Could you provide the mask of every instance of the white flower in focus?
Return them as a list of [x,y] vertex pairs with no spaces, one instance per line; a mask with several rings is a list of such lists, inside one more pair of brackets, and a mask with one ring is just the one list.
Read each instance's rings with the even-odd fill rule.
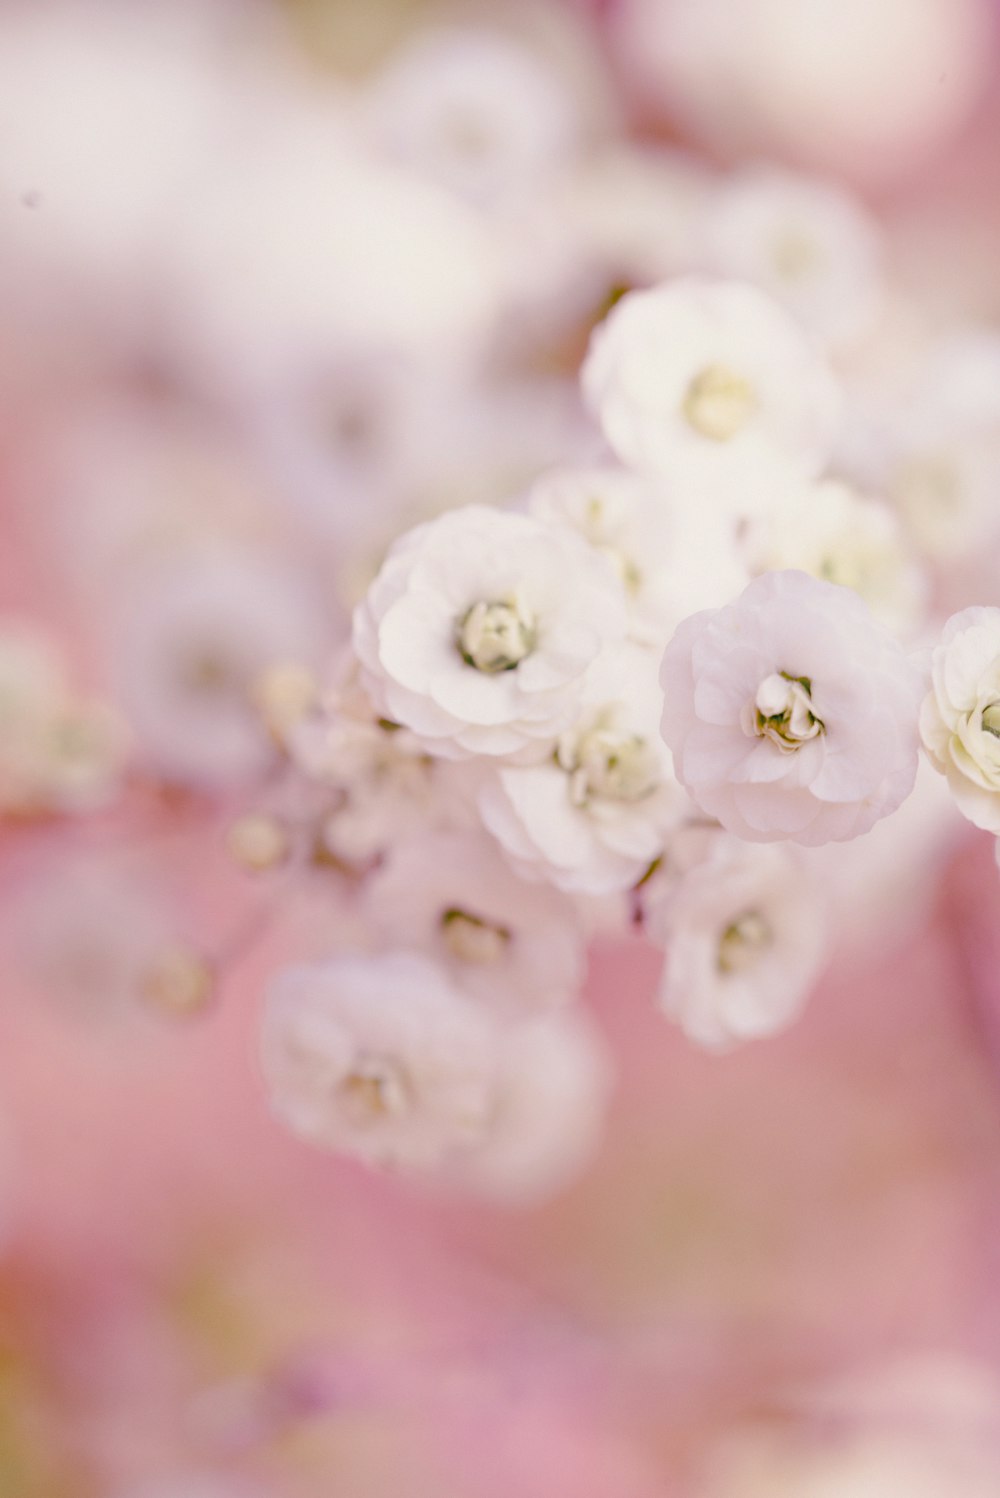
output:
[[366,905],[386,940],[408,950],[421,950],[437,960],[472,997],[509,1009],[535,1008],[563,1003],[575,997],[584,973],[583,942],[572,902],[563,894],[520,879],[487,836],[480,832],[439,832],[393,844],[383,865],[372,877],[366,891]]
[[576,722],[560,736],[548,760],[536,765],[499,767],[482,781],[477,800],[485,824],[524,873],[576,893],[606,894],[631,888],[662,853],[668,831],[680,819],[688,802],[677,786],[657,728],[663,698],[656,684],[656,655],[631,645],[608,654],[591,673]]
[[262,1038],[262,1064],[274,1111],[298,1136],[373,1164],[409,1170],[435,1170],[478,1145],[488,1134],[495,1101],[498,1034],[487,1011],[464,996],[439,967],[420,955],[393,953],[370,957],[341,957],[322,964],[286,969],[274,981],[267,997]]
[[824,920],[820,894],[791,853],[780,847],[747,845],[720,833],[711,842],[709,852],[648,908],[649,936],[666,947],[666,967],[659,994],[659,1006],[697,1043],[713,1050],[779,1031],[793,1020],[818,975],[824,956]]
[[452,758],[478,754],[505,756],[538,750],[571,719],[587,670],[606,648],[623,638],[627,622],[624,596],[610,566],[572,533],[526,517],[471,505],[413,529],[397,542],[364,600],[355,611],[353,636],[363,681],[380,714],[413,730],[434,754]]
[[1000,835],[1000,607],[969,607],[949,619],[933,652],[931,666],[931,686],[920,712],[920,734],[925,749],[934,766],[946,776],[949,789],[960,811],[977,827]]
[[366,106],[375,136],[399,161],[474,203],[491,207],[538,185],[540,180],[562,167],[576,144],[579,127],[574,106],[560,77],[548,68],[541,58],[511,38],[479,28],[454,27],[426,30],[383,69],[370,88]]
[[840,413],[839,391],[825,363],[790,316],[756,288],[739,283],[691,277],[625,296],[595,331],[582,375],[584,393],[616,455],[625,463],[681,482],[727,487],[731,504],[751,513],[760,503],[760,490],[778,474],[816,474],[830,454]]
[[787,839],[809,845],[857,837],[899,806],[913,787],[917,767],[916,722],[921,677],[899,644],[852,591],[794,571],[767,573],[753,582],[733,605],[695,615],[680,626],[665,653],[661,674],[665,703],[661,730],[673,754],[676,774],[700,808],[730,831],[752,842]]
[[122,768],[126,743],[124,727],[106,705],[77,697],[69,688],[60,661],[46,639],[26,624],[6,622],[0,629],[0,815],[28,816],[42,812],[80,812],[102,804],[112,794]]
[[279,566],[234,552],[193,555],[147,573],[118,618],[112,642],[119,697],[147,761],[165,776],[198,785],[225,786],[263,771],[274,751],[253,702],[254,688],[267,669],[289,661],[314,663],[325,644],[323,618],[299,580]]
[[919,622],[927,591],[925,577],[911,553],[899,519],[885,503],[861,495],[849,485],[835,480],[825,480],[796,490],[750,524],[741,545],[753,573],[796,569],[857,591],[880,621],[900,637],[910,635]]
[[480,1146],[460,1163],[455,1179],[466,1188],[503,1202],[531,1202],[563,1188],[587,1163],[599,1141],[613,1080],[613,1063],[605,1042],[583,1009],[577,1008],[539,1015],[503,1029],[495,1111],[489,1133]]
[[708,213],[704,230],[706,259],[713,272],[757,285],[798,318],[805,327],[830,344],[846,343],[864,333],[876,314],[881,293],[880,243],[873,223],[857,201],[831,184],[771,168],[750,168],[722,185]]

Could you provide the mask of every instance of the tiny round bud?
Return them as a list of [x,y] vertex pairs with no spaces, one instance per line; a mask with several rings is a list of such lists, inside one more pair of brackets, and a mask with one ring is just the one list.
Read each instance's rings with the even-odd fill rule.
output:
[[182,1017],[199,1013],[205,1009],[214,992],[214,977],[209,963],[196,952],[188,948],[177,946],[163,951],[146,972],[141,987],[142,998],[153,1008],[166,1015]]
[[281,745],[285,742],[291,730],[314,710],[319,698],[319,688],[315,678],[309,669],[301,664],[286,662],[269,668],[255,681],[252,691],[252,699],[269,732]]
[[287,829],[277,818],[269,814],[251,812],[240,817],[230,827],[227,839],[229,851],[236,862],[246,869],[255,872],[264,872],[277,866],[287,859],[290,849],[290,844]]

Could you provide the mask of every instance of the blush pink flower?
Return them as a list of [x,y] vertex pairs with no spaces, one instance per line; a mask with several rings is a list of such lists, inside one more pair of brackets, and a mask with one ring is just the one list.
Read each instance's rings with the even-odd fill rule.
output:
[[732,832],[750,841],[790,840],[809,845],[856,838],[900,805],[913,788],[917,764],[916,722],[921,685],[920,674],[901,646],[851,590],[794,571],[768,572],[750,584],[734,604],[697,614],[682,623],[667,648],[660,673],[665,700],[661,731],[674,756],[676,775],[702,810]]

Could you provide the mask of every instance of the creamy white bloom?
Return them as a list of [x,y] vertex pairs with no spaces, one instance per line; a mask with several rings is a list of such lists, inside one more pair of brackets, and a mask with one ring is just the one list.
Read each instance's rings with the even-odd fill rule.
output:
[[900,636],[911,635],[920,619],[927,592],[926,579],[898,516],[882,501],[864,496],[847,484],[836,480],[824,480],[795,489],[749,525],[741,545],[753,573],[794,568],[857,591],[880,621]]
[[699,1045],[717,1049],[776,1032],[788,1025],[799,1011],[819,973],[824,955],[824,919],[820,893],[791,852],[774,846],[748,845],[719,832],[711,840],[707,854],[674,883],[664,881],[661,895],[648,905],[647,928],[653,939],[666,947],[666,964],[658,1004]]
[[422,30],[418,38],[391,60],[372,83],[364,106],[376,138],[399,160],[474,203],[492,205],[522,194],[566,162],[576,142],[580,126],[572,100],[559,74],[548,68],[540,55],[510,37],[478,27],[453,26]]
[[610,564],[569,530],[550,527],[528,517],[471,505],[414,529],[398,540],[363,602],[355,609],[353,638],[364,684],[382,715],[413,730],[435,755],[458,757],[474,754],[506,756],[532,750],[544,752],[545,742],[570,722],[588,670],[605,649],[622,639],[628,622],[624,597]]
[[657,727],[663,699],[656,683],[656,655],[631,644],[605,657],[591,673],[577,720],[558,739],[548,760],[535,765],[500,767],[482,780],[477,799],[484,822],[517,865],[533,877],[549,880],[563,889],[601,895],[631,888],[660,855],[668,830],[675,825],[689,804],[677,786]]
[[792,571],[767,573],[753,582],[733,605],[693,616],[679,627],[664,656],[661,678],[665,699],[662,732],[673,753],[676,774],[701,809],[732,832],[751,841],[791,840],[809,845],[857,837],[900,805],[913,787],[917,764],[916,718],[921,685],[919,672],[899,644],[851,590]]
[[737,508],[752,511],[759,502],[760,487],[780,473],[815,474],[828,458],[839,421],[840,393],[828,367],[789,314],[757,289],[742,283],[691,277],[625,296],[594,333],[582,374],[584,393],[616,455],[625,463],[683,482],[726,486]]
[[168,777],[216,787],[261,772],[274,752],[252,701],[253,687],[268,668],[289,661],[314,663],[324,646],[325,629],[322,615],[301,579],[278,565],[235,550],[190,555],[134,577],[134,590],[116,617],[112,644],[119,697],[147,762]]
[[723,184],[707,214],[704,230],[705,258],[714,272],[757,285],[794,314],[805,327],[830,344],[845,343],[864,333],[876,314],[881,293],[880,243],[875,226],[858,201],[834,185],[774,168],[751,167]]
[[572,901],[558,891],[521,880],[488,836],[481,832],[435,832],[392,844],[385,862],[366,886],[366,906],[386,941],[406,949],[423,951],[437,960],[470,995],[508,1009],[545,1007],[575,998],[584,974],[583,940]]
[[1000,607],[970,607],[949,619],[933,652],[931,666],[931,688],[923,702],[920,715],[920,734],[925,749],[934,766],[946,776],[949,789],[961,812],[978,827],[1000,835]]
[[60,660],[46,638],[24,622],[19,621],[0,624],[0,815],[26,815],[55,811],[81,811],[103,803],[113,792],[123,765],[126,742],[124,726],[106,705],[79,697],[71,691]]
[[582,1007],[536,1015],[504,1030],[495,1111],[489,1134],[478,1149],[461,1161],[455,1173],[459,1185],[504,1202],[531,1202],[561,1189],[587,1164],[599,1141],[613,1080],[613,1062],[607,1045]]
[[470,1002],[436,964],[417,954],[393,953],[370,957],[343,957],[282,971],[272,984],[266,1000],[261,1057],[273,1109],[294,1132],[312,1142],[378,1165],[417,1170],[435,1169],[481,1142],[489,1130],[496,1088],[496,1030],[485,1009]]
[[440,1181],[499,1195],[533,1194],[560,1185],[593,1143],[606,1098],[609,1069],[602,1046],[587,1024],[574,1014],[532,1017],[517,1024],[501,1023],[493,1011],[466,996],[439,967],[422,955],[396,952],[372,957],[345,957],[283,971],[272,984],[266,1004],[260,1054],[274,1112],[300,1137],[375,1165],[431,1175]]

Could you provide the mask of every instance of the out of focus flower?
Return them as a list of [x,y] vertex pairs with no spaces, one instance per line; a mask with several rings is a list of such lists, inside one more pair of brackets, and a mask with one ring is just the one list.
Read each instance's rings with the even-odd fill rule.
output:
[[202,1472],[187,1471],[143,1481],[122,1488],[115,1493],[114,1498],[268,1498],[255,1481],[252,1487],[238,1479]]
[[657,727],[663,699],[656,685],[656,656],[631,644],[605,657],[589,675],[585,696],[574,725],[561,734],[548,761],[535,765],[500,767],[485,779],[477,795],[484,822],[518,866],[534,877],[548,879],[563,889],[598,894],[624,890],[635,884],[662,852],[668,830],[683,816],[688,803],[675,782]]
[[78,697],[70,690],[58,657],[46,639],[24,623],[6,621],[0,628],[0,815],[28,816],[39,813],[83,811],[105,802],[114,791],[124,761],[126,742],[124,725],[106,705]]
[[783,473],[814,474],[828,458],[839,418],[839,393],[829,369],[790,316],[756,288],[735,282],[688,278],[624,297],[594,334],[582,375],[585,395],[614,451],[623,462],[681,482],[727,486],[731,506],[752,511],[767,483]]
[[920,731],[923,744],[934,766],[946,776],[950,791],[962,813],[977,826],[1000,835],[1000,607],[970,607],[948,620],[932,658],[932,684],[920,711]]
[[721,833],[712,837],[707,855],[674,881],[664,880],[661,894],[648,905],[648,930],[653,939],[667,948],[666,965],[659,996],[660,1007],[697,1043],[715,1050],[781,1030],[794,1018],[820,971],[824,953],[825,924],[819,890],[804,873],[801,863],[784,848],[746,845]]
[[926,580],[911,551],[900,520],[885,503],[862,495],[844,482],[825,480],[796,490],[752,522],[742,543],[751,571],[796,569],[855,590],[883,624],[900,636],[910,635],[919,622],[927,591]]
[[366,889],[368,907],[385,939],[406,949],[423,951],[437,960],[470,995],[508,1009],[544,1007],[574,998],[583,976],[582,940],[572,902],[559,892],[519,879],[488,836],[477,832],[455,833],[439,832],[408,840],[397,840]]
[[857,837],[898,807],[912,789],[917,768],[916,722],[920,675],[897,642],[852,591],[793,571],[768,573],[752,582],[734,605],[696,615],[681,625],[667,649],[661,675],[665,699],[662,728],[679,778],[702,809],[732,832],[753,842],[788,838],[808,845]]
[[274,752],[253,701],[254,686],[267,669],[287,661],[315,663],[325,644],[322,615],[300,580],[279,565],[230,551],[194,554],[149,571],[119,617],[113,642],[119,698],[137,735],[144,760],[165,777],[208,787],[225,787],[263,771]]
[[580,1143],[591,1144],[606,1088],[606,1063],[584,1023],[571,1016],[540,1017],[507,1027],[453,986],[443,970],[420,955],[396,953],[366,958],[350,957],[285,971],[273,983],[266,1005],[261,1057],[274,1109],[292,1130],[308,1140],[376,1165],[435,1175],[442,1179],[506,1195],[550,1183],[578,1160]]
[[396,544],[354,618],[354,645],[362,666],[362,678],[380,712],[416,732],[436,755],[459,756],[477,753],[502,756],[538,749],[570,720],[587,670],[605,649],[622,639],[627,623],[624,597],[610,566],[573,533],[521,516],[470,505],[406,533]]
[[866,331],[877,311],[881,290],[880,247],[876,229],[859,204],[839,188],[805,177],[761,167],[744,171],[718,189],[704,227],[707,264],[718,274],[754,283],[793,313],[807,329],[831,344],[848,342]]
[[457,26],[422,31],[416,40],[391,60],[372,84],[365,106],[376,138],[401,162],[476,204],[498,206],[536,190],[566,162],[577,142],[580,124],[564,81],[527,47],[499,32]]

